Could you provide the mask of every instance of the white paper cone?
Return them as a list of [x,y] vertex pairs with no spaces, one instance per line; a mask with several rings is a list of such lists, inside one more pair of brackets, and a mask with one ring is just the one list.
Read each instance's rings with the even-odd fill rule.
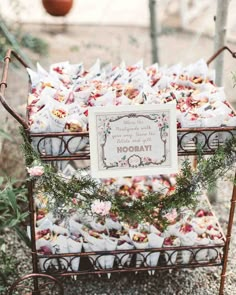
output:
[[52,259],[44,258],[39,258],[39,266],[41,270],[41,271],[45,272],[51,265]]
[[[101,269],[99,268],[105,269],[106,267],[106,256],[104,255],[93,255],[94,261],[95,261],[94,265],[98,268]],[[105,240],[101,240],[103,241],[100,241],[96,244],[91,244],[90,247],[91,245],[91,250],[94,251],[105,251]]]
[[49,213],[45,215],[46,216],[38,220],[37,220],[36,224],[37,222],[37,226],[40,226],[43,222],[44,224],[45,220],[47,220],[51,221],[53,224],[56,220],[56,219],[50,211]]
[[[169,250],[171,251],[165,251],[165,258],[167,262],[167,265],[174,265],[176,261],[178,252],[173,250]],[[164,246],[167,247],[169,246]]]
[[191,224],[193,228],[194,231],[199,235],[201,235],[206,232],[207,226],[206,224],[206,226],[202,224],[203,225],[199,224],[199,223],[197,219],[194,221],[193,219],[193,222]]
[[[165,253],[165,258],[168,266],[169,265],[173,265],[175,264],[177,259],[178,251],[172,250],[167,250],[163,253]],[[165,248],[176,246],[176,247],[180,246],[180,239],[176,237],[176,239],[174,241],[173,245],[167,246],[169,245],[164,245]]]
[[216,249],[215,251],[213,247],[213,249],[209,249],[208,254],[209,260],[215,260],[219,257],[219,253],[223,250],[223,246],[224,244],[223,240],[219,239],[215,239],[217,240],[210,240],[210,242],[211,244],[216,246],[221,245],[222,245],[222,249],[220,248],[216,248]]
[[[81,108],[76,108],[78,109],[76,113],[72,113],[71,108],[74,112],[75,107],[72,108],[73,104],[69,106],[69,114],[70,114],[66,120],[64,131],[69,133],[72,132],[79,132],[86,131],[87,129],[88,120],[86,116],[81,112]],[[64,139],[67,142],[68,146],[68,150],[65,151],[64,155],[69,155],[77,152],[83,149],[87,144],[89,140],[88,137],[78,137],[80,136],[72,137],[65,136]]]
[[69,236],[69,232],[68,229],[61,226],[59,226],[55,224],[52,226],[52,231],[57,234],[59,234],[65,236]]
[[[68,253],[68,244],[67,239],[65,236],[61,235],[59,235],[55,240],[51,242],[54,254],[63,254]],[[71,258],[65,257],[62,259],[53,259],[52,263],[55,268],[57,269],[61,268],[65,270],[68,270],[69,260]]]
[[71,234],[77,236],[81,233],[81,229],[83,225],[75,221],[74,221],[71,217],[69,221],[69,225],[68,229],[70,233]]
[[[108,251],[112,251],[116,250],[117,246],[117,243],[118,241],[114,239],[110,239],[108,237],[106,240],[105,246],[106,244],[106,250]],[[115,256],[113,255],[106,255],[106,268],[108,268],[108,269],[113,267]]]
[[[192,246],[194,245],[196,241],[197,235],[195,232],[190,232],[185,234],[184,234],[180,236],[181,246]],[[192,253],[191,251],[186,250],[182,250],[182,263],[185,264],[189,263]]]
[[[91,245],[91,244],[84,241],[83,244],[83,248],[85,252],[92,252]],[[95,263],[94,263],[97,256],[96,255],[92,255],[88,257],[92,265],[95,269],[97,269]]]
[[[200,261],[204,261],[208,260],[208,255],[209,249],[198,249],[200,250],[195,250],[195,260],[199,262]],[[208,238],[203,238],[201,239],[197,239],[196,241],[196,245],[203,245],[201,246],[209,245],[210,241]]]
[[50,229],[48,230],[52,231],[53,227],[53,224],[51,220],[47,218],[43,218],[43,220],[40,224],[38,228],[35,229],[36,232],[40,230]]
[[96,231],[101,232],[105,230],[106,230],[106,225],[104,224],[102,224],[98,222],[97,223],[95,219],[93,219],[93,220],[90,224],[91,227]]
[[[149,248],[161,248],[163,244],[164,240],[164,238],[157,235],[157,234],[152,233],[148,235],[148,241]],[[155,252],[150,254],[148,254],[146,258],[146,262],[147,266],[153,266],[151,267],[157,266],[158,260],[159,260],[160,252]]]
[[[137,242],[133,241],[133,238],[134,234],[139,234],[139,232],[133,230],[129,230],[129,234],[131,238],[132,242],[134,245],[136,249],[147,249],[148,247],[148,242],[142,243]],[[136,255],[136,267],[140,267],[148,253],[149,252],[142,252],[139,254],[138,252]]]
[[[91,251],[105,251],[106,249],[105,240],[102,235],[100,235],[101,239],[100,239],[93,237],[86,232],[84,232],[84,236],[86,241],[88,241]],[[94,262],[91,263],[96,267],[100,268],[100,267],[104,269],[106,264],[105,256],[95,255],[93,255]],[[95,262],[96,260],[96,264]]]
[[178,221],[177,223],[170,225],[167,227],[165,232],[166,234],[166,236],[176,236],[176,237],[180,236],[180,234],[179,230],[181,226],[181,225]]
[[[70,238],[68,240],[68,249],[69,253],[80,253],[82,248],[82,242],[75,241]],[[80,257],[70,257],[71,263],[70,270],[73,271],[78,271],[79,269]]]
[[[40,268],[43,272],[47,270],[51,265],[52,259],[45,258],[39,258],[39,266]],[[46,247],[51,250],[52,253],[52,248],[51,243],[43,238],[42,238],[38,240],[36,240],[36,250],[39,251],[41,247]],[[40,253],[39,256],[40,257]]]
[[[33,114],[31,118],[33,121],[32,125],[30,127],[30,131],[33,133],[49,132],[50,131],[49,112],[48,108],[45,107],[39,111],[35,114]],[[32,145],[35,149],[35,150],[41,152],[39,153],[51,154],[51,140],[50,138],[46,138],[42,140],[41,141],[41,137],[32,137]]]
[[110,218],[106,218],[105,223],[106,221],[106,227],[109,229],[121,230],[122,228],[121,224],[117,221],[114,221]]
[[[64,131],[64,127],[66,123],[68,115],[68,105],[66,105],[55,100],[49,105],[49,120],[50,132],[62,132]],[[61,150],[64,149],[64,145],[61,139],[56,137],[52,137],[51,139],[52,151],[52,155],[56,155],[60,154]],[[64,112],[62,115],[62,111]]]
[[[121,267],[125,265],[127,262],[127,265],[129,265],[132,258],[132,254],[120,253],[122,254],[117,254],[118,259],[119,258],[121,266],[120,264],[119,267]],[[126,242],[121,245],[119,245],[117,246],[117,250],[130,250],[134,248],[134,246],[129,243]]]

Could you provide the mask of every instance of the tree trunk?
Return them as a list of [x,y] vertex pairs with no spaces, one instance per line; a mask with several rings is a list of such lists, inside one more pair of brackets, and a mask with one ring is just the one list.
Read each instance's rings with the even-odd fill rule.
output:
[[[228,9],[230,0],[226,0],[222,1],[223,0],[217,0],[217,9],[216,13],[215,30],[215,41],[214,50],[215,52],[219,49],[225,45],[226,36],[227,28],[227,23]],[[215,62],[216,76],[216,85],[221,86],[222,86],[223,82],[223,77],[224,57],[222,53],[216,60]]]
[[149,0],[150,21],[150,28],[151,44],[152,50],[151,48],[152,54],[152,63],[156,63],[159,61],[158,54],[158,43],[157,24],[157,18],[156,9],[159,7],[156,7],[157,3],[156,4],[156,0]]

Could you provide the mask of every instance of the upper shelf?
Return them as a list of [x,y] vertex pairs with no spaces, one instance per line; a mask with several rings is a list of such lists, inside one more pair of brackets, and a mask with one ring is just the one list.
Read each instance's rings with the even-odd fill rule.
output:
[[[89,143],[89,132],[78,132],[76,133],[40,133],[36,134],[30,133],[29,135],[35,148],[40,155],[42,160],[46,160],[50,161],[57,160],[82,160],[90,158]],[[178,129],[178,155],[196,155],[200,145],[205,154],[213,154],[217,148],[227,140],[236,135],[236,127],[222,127],[218,128],[190,128]]]
[[[12,57],[16,58],[23,67],[27,68],[27,64],[13,51],[9,50],[8,51],[4,60],[5,61],[0,89],[1,90],[0,97],[0,101],[9,113],[22,125],[32,141],[34,146],[44,160],[62,160],[70,158],[71,159],[89,159],[89,153],[88,145],[89,141],[89,132],[51,132],[34,133],[41,129],[38,127],[33,131],[30,124],[31,120],[27,121],[14,111],[14,109],[9,105],[4,96],[7,85],[8,70],[10,61]],[[236,127],[224,127],[224,121],[223,121],[215,125],[222,127],[200,128],[178,128],[178,155],[195,155],[200,144],[203,149],[205,154],[210,154],[214,152],[218,146],[222,144],[228,139],[235,135]],[[194,85],[203,85],[201,84],[192,84],[195,83],[204,83],[202,82],[195,82],[200,79],[194,76],[192,70],[189,72],[188,81],[185,81],[186,69],[184,68],[176,74],[176,70],[171,74],[178,78],[178,84],[175,80],[174,84],[168,80],[168,74],[166,77],[168,81],[169,89],[172,87],[172,92],[177,87],[182,94],[181,85],[188,85],[187,82]],[[187,118],[190,112],[188,108],[186,109],[187,101],[183,106],[179,105],[180,100],[187,99],[192,95],[191,93],[176,97],[171,91],[171,97],[174,97],[177,102],[177,108],[181,114],[182,121],[190,122],[181,124],[178,126],[189,126],[189,125],[192,118]],[[155,65],[145,69],[149,78],[152,87],[156,87],[151,82],[159,81],[155,75],[161,71]],[[208,66],[219,54],[225,50],[229,51],[233,58],[236,58],[236,53],[231,51],[228,47],[224,47],[217,51],[207,62]],[[222,107],[228,108],[227,113],[231,109],[232,111],[229,116],[236,116],[235,112],[231,106],[227,103],[224,106],[221,102]],[[82,79],[87,72],[85,71],[77,71],[77,79]],[[153,103],[153,101],[150,102],[145,95],[146,92],[142,92],[145,98],[144,103]],[[205,78],[208,82],[213,83],[211,78],[205,75]],[[209,99],[208,103],[209,107],[204,106],[204,110],[212,107]],[[113,89],[117,94],[121,89],[116,87]],[[196,102],[194,98],[191,104],[196,108]],[[131,67],[127,67],[129,73],[133,73]],[[56,110],[52,109],[51,112],[60,111],[57,106]],[[164,99],[164,103],[169,101],[169,97]],[[211,117],[211,127],[215,122]],[[203,75],[199,74],[199,76],[203,82]],[[202,73],[200,69],[196,68],[195,75],[196,71]],[[118,84],[116,78],[112,83]],[[57,66],[54,70],[57,69],[58,73],[61,74]],[[160,90],[155,96],[163,95],[163,93],[159,95]],[[42,123],[43,123],[46,117],[41,119]],[[201,126],[210,125],[206,122],[205,125],[199,125]],[[219,92],[220,99],[222,100],[221,94]],[[232,122],[227,125],[234,125]],[[208,67],[204,64],[203,68]],[[86,104],[87,108],[90,104]],[[113,68],[110,73],[113,73]],[[166,95],[164,90],[164,97]],[[132,93],[126,95],[133,95]],[[154,75],[155,79],[151,76]],[[189,75],[191,71],[192,75]],[[203,94],[201,89],[201,95]],[[64,131],[66,128],[62,128]],[[82,130],[88,130],[86,128]],[[34,75],[33,71],[31,74]],[[208,118],[206,120],[208,123]],[[188,86],[186,86],[188,90]],[[128,89],[124,88],[128,91]],[[73,131],[73,129],[69,130]]]

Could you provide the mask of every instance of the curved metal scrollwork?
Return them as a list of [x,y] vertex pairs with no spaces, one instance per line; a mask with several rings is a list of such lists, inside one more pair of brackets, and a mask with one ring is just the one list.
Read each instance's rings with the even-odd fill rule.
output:
[[195,267],[221,265],[222,261],[222,256],[224,244],[215,246],[210,245],[202,246],[169,247],[153,249],[110,251],[104,252],[76,253],[70,254],[40,255],[38,257],[39,263],[39,267],[42,272],[50,273],[54,275],[62,275],[66,273],[76,274],[93,273],[97,272],[101,273],[125,271],[137,271],[138,269],[147,270],[171,268]]
[[64,291],[62,283],[56,278],[50,275],[46,274],[39,274],[33,273],[25,276],[19,279],[9,288],[8,295],[23,294],[47,295],[64,295]]
[[226,130],[223,128],[214,128],[201,131],[202,130],[194,130],[178,131],[178,155],[195,155],[200,147],[203,150],[205,154],[210,154],[214,153],[219,146],[223,145],[225,141],[231,138],[236,135],[236,130],[232,129]]
[[[72,160],[79,159],[81,160],[90,158],[89,144],[89,137],[88,131],[86,134],[82,133],[71,134],[65,133],[54,133],[34,134],[30,134],[33,145],[43,160],[59,160],[68,159]],[[207,154],[211,154],[228,139],[229,139],[236,135],[236,128],[232,127],[222,127],[217,128],[181,129],[178,130],[178,155],[193,155],[197,153],[199,146]]]

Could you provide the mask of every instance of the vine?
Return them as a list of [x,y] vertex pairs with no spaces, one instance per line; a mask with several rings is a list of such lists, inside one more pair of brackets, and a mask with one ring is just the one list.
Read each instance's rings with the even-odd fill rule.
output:
[[72,211],[80,209],[91,214],[91,205],[96,199],[104,202],[111,201],[111,211],[112,215],[123,220],[131,223],[138,222],[148,222],[162,226],[164,225],[165,221],[163,217],[165,213],[174,208],[178,210],[185,206],[191,208],[196,204],[197,196],[205,189],[209,189],[215,183],[218,178],[225,176],[226,172],[232,168],[236,159],[236,138],[231,138],[223,145],[217,148],[213,156],[203,157],[202,149],[198,147],[198,159],[197,166],[193,168],[190,159],[185,159],[182,164],[180,171],[177,176],[175,190],[164,195],[156,192],[147,192],[140,198],[135,200],[116,192],[114,188],[108,188],[97,180],[92,178],[82,170],[78,170],[75,175],[68,179],[59,174],[54,166],[41,161],[39,156],[32,147],[23,130],[22,133],[24,140],[23,149],[27,165],[31,167],[42,167],[42,174],[39,176],[30,176],[36,179],[36,189],[37,193],[46,194],[48,210],[52,210],[55,215],[66,215]]

